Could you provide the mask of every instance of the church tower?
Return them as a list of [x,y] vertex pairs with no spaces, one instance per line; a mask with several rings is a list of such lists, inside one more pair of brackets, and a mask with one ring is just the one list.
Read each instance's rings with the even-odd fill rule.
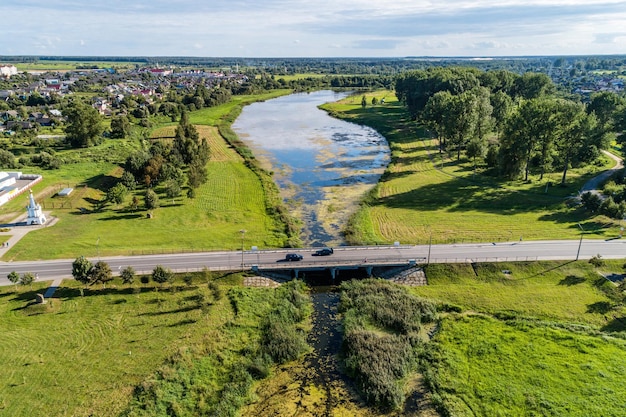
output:
[[46,218],[42,210],[40,205],[35,202],[32,190],[30,190],[29,203],[27,207],[28,216],[26,221],[27,225],[42,225],[46,223]]

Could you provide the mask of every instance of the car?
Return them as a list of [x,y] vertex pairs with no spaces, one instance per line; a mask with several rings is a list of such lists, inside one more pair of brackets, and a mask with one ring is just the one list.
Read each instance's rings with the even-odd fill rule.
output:
[[301,261],[303,258],[303,256],[299,254],[295,253],[288,253],[287,255],[286,253],[285,260],[288,261]]
[[331,248],[323,248],[318,250],[311,255],[316,256],[328,256],[334,253],[333,249]]

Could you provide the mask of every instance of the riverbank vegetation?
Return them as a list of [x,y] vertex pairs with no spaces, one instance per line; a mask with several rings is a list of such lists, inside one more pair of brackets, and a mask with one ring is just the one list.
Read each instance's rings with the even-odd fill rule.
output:
[[0,307],[3,339],[0,343],[0,362],[4,364],[0,402],[2,412],[14,416],[70,415],[127,416],[211,415],[234,416],[238,408],[247,400],[249,391],[255,381],[266,377],[274,364],[297,358],[309,348],[304,341],[311,307],[302,282],[293,282],[276,289],[243,289],[240,275],[201,272],[186,275],[165,286],[139,283],[128,286],[115,279],[104,289],[86,288],[82,297],[79,282],[65,281],[46,305],[34,304],[35,293],[43,291],[42,283],[33,284],[33,290],[10,291],[13,287],[0,289],[0,295],[4,301]]
[[[399,241],[405,243],[444,243],[478,241],[513,241],[523,239],[570,239],[580,237],[579,223],[590,237],[616,237],[619,233],[619,223],[604,215],[588,213],[581,207],[572,203],[572,199],[585,182],[600,171],[613,165],[605,158],[601,163],[582,166],[568,171],[568,186],[555,186],[561,178],[560,173],[545,173],[543,179],[533,177],[532,181],[506,180],[489,175],[487,167],[466,158],[457,159],[456,153],[439,152],[439,142],[413,120],[409,112],[390,90],[366,94],[366,106],[351,98],[321,106],[333,115],[354,122],[370,126],[386,137],[390,145],[392,161],[376,188],[366,197],[346,228],[346,239],[352,244],[373,244]],[[374,96],[378,99],[376,105],[369,104]]]
[[416,351],[424,341],[419,337],[423,324],[432,323],[436,318],[436,306],[428,300],[415,297],[401,287],[382,280],[369,279],[362,281],[354,280],[342,283],[340,311],[342,313],[344,365],[347,373],[353,377],[360,392],[369,404],[388,410],[398,409],[405,402],[405,389],[404,382],[411,371],[415,371]]

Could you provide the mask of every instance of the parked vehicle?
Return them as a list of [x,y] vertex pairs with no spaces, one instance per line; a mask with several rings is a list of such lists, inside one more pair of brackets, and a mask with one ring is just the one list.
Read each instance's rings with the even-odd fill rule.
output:
[[334,253],[333,249],[331,248],[323,248],[318,250],[311,255],[316,256],[328,256]]
[[295,253],[288,253],[287,255],[286,253],[285,260],[288,261],[301,261],[303,258],[303,256],[299,254]]

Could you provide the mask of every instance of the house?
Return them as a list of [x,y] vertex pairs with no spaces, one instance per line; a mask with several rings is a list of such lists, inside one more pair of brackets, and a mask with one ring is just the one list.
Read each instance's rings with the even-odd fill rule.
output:
[[7,110],[9,111],[0,112],[0,119],[7,121],[8,120],[16,120],[18,117],[18,112],[15,110]]
[[15,92],[12,90],[0,90],[0,100],[5,100],[15,95]]
[[27,129],[31,129],[35,127],[34,126],[31,122],[27,121],[7,121],[6,124],[6,129],[9,130],[15,130],[15,128]]

